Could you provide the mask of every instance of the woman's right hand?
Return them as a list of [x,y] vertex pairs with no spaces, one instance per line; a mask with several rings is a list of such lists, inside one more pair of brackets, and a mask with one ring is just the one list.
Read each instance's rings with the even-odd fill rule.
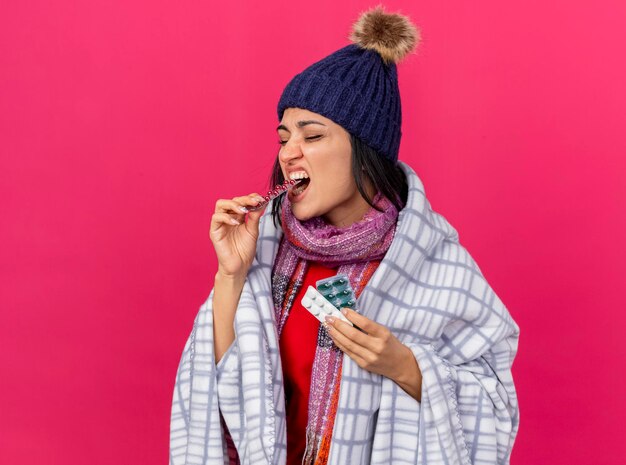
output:
[[265,208],[252,212],[247,212],[244,208],[254,206],[264,199],[259,195],[254,193],[247,196],[217,200],[214,213],[211,220],[210,231],[210,238],[216,251],[218,262],[218,272],[229,277],[245,277],[253,261],[256,250],[256,244],[259,232],[259,221]]

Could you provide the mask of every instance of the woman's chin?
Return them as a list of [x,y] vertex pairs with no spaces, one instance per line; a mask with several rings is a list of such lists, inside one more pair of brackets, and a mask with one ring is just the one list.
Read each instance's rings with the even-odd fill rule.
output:
[[302,208],[302,205],[298,204],[294,204],[296,205],[292,205],[292,212],[295,218],[300,221],[303,222],[308,220],[314,217],[316,215],[308,209]]

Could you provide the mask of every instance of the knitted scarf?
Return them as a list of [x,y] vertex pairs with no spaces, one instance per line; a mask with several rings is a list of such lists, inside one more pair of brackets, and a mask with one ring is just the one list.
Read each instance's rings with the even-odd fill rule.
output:
[[[303,281],[310,261],[319,262],[328,267],[338,267],[338,273],[347,275],[357,298],[378,266],[390,246],[394,235],[398,213],[393,203],[379,193],[373,198],[373,203],[384,211],[370,208],[361,220],[346,228],[339,228],[327,223],[320,217],[301,222],[293,215],[289,199],[285,196],[281,213],[284,235],[281,240],[272,274],[272,281],[274,308],[279,338]],[[312,370],[308,409],[308,419],[306,435],[306,447],[303,465],[325,465],[328,460],[335,417],[339,398],[343,353],[333,342],[324,327],[320,325],[317,340],[317,345]]]

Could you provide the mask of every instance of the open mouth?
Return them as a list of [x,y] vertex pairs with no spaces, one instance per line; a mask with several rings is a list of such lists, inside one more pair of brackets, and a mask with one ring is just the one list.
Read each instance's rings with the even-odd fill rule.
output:
[[289,198],[293,200],[298,199],[304,192],[308,188],[310,183],[310,179],[309,175],[305,170],[299,169],[300,170],[293,171],[288,174],[288,178],[292,181],[296,181],[297,183],[289,192]]
[[298,184],[290,191],[292,195],[294,197],[298,196],[304,192],[308,187],[310,183],[310,179],[308,178],[305,178],[298,180]]

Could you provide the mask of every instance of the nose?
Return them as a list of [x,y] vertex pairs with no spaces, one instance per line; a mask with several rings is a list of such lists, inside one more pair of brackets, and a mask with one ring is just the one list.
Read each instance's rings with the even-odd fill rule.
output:
[[302,152],[299,144],[294,142],[288,141],[282,148],[280,152],[280,159],[283,163],[288,164],[293,160],[302,157]]

